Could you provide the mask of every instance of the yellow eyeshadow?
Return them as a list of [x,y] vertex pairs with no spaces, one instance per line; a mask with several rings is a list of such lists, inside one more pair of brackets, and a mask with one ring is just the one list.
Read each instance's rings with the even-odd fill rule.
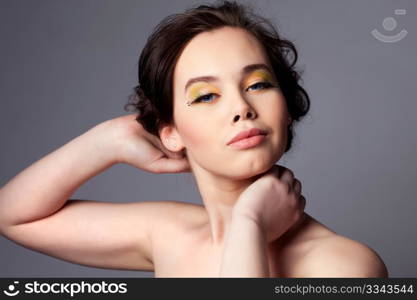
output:
[[198,83],[194,84],[192,88],[190,88],[190,92],[189,94],[191,99],[194,99],[198,97],[207,93],[215,92],[219,92],[215,89],[211,88],[209,84],[202,82],[204,83]]
[[[218,89],[205,82],[197,82],[190,87],[189,92],[189,96],[191,99],[195,99],[202,95],[204,95],[208,93],[219,93]],[[247,84],[249,84],[256,80],[268,81],[273,84],[274,80],[272,76],[268,71],[262,70],[254,70],[250,75],[247,80]]]
[[259,78],[259,79],[271,82],[272,84],[273,80],[273,79],[270,73],[262,70],[257,70],[253,72],[249,78],[249,80],[255,80],[258,76]]

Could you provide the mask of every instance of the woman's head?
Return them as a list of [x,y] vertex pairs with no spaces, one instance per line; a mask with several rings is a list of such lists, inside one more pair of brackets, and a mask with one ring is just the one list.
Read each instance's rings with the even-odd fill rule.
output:
[[[267,169],[291,148],[294,121],[298,121],[308,112],[310,104],[308,95],[298,83],[300,75],[293,69],[297,59],[297,52],[292,43],[281,38],[273,26],[265,19],[252,13],[248,8],[234,2],[225,1],[215,6],[202,5],[182,13],[169,16],[160,23],[149,38],[141,54],[139,61],[139,83],[125,108],[132,104],[139,113],[137,120],[148,132],[160,137],[165,146],[172,151],[180,151],[184,149],[192,165],[196,162],[205,169],[209,169],[215,173],[220,166],[223,174],[228,172],[232,175],[243,166],[248,167],[249,173]],[[267,139],[259,146],[244,150],[236,150],[226,144],[236,133],[253,127],[257,127],[268,131]],[[190,78],[215,76],[215,80],[194,81]]]

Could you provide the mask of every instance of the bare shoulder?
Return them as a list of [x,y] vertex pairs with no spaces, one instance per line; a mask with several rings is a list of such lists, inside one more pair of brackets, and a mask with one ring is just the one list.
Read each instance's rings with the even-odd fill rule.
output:
[[186,248],[187,249],[195,248],[195,244],[190,243],[197,234],[200,225],[204,219],[204,207],[200,205],[185,202],[168,200],[170,201],[158,201],[164,208],[164,217],[158,222],[158,226],[152,230],[151,238],[152,242],[152,254],[154,266],[155,276],[163,276],[168,274],[172,274],[173,270],[176,270],[176,264],[183,259]]
[[300,273],[300,277],[343,277],[384,278],[388,277],[388,271],[383,261],[376,251],[364,244],[341,235],[335,234],[334,234],[314,240],[308,254],[303,260],[302,269]]
[[279,269],[274,274],[281,277],[365,277],[388,277],[388,272],[384,263],[378,254],[371,248],[364,244],[341,235],[332,230],[311,216],[305,213],[303,218],[298,225],[287,232],[278,243],[279,247],[273,251],[278,254]]
[[169,200],[157,201],[159,205],[164,207],[164,217],[158,222],[159,226],[153,229],[152,235],[152,239],[155,244],[163,246],[168,241],[167,237],[170,237],[169,240],[179,240],[183,234],[190,231],[198,226],[204,215],[204,207],[200,205],[186,202]]
[[155,201],[162,206],[164,206],[167,213],[167,218],[165,219],[168,223],[167,224],[173,225],[173,223],[184,226],[196,226],[201,219],[205,210],[203,206],[197,204],[180,201],[174,200],[162,200],[160,201]]

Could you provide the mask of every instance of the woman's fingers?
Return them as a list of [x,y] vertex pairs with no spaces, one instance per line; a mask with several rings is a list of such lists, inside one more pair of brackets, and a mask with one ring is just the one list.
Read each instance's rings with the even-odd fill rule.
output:
[[285,169],[283,172],[281,178],[280,176],[280,181],[281,181],[287,185],[288,187],[288,191],[289,193],[293,190],[294,186],[294,175],[292,171],[288,169]]
[[304,211],[306,204],[306,200],[304,196],[302,195],[300,195],[301,210]]
[[302,187],[301,183],[298,179],[294,178],[293,185],[293,190],[298,194],[302,193],[301,192]]
[[154,136],[153,139],[154,144],[157,145],[158,149],[162,152],[169,158],[180,159],[184,157],[185,156],[184,151],[185,150],[174,152],[176,151],[171,151],[165,147],[161,140],[157,137]]
[[269,170],[270,174],[271,174],[277,178],[282,182],[287,185],[289,193],[293,191],[298,194],[300,194],[302,186],[300,181],[294,177],[294,173],[289,169],[285,167],[279,165],[275,165]]
[[182,173],[182,172],[186,173],[191,172],[190,164],[189,164],[188,160],[184,158],[182,159],[175,159],[163,157],[161,157],[161,158],[153,162],[150,167],[155,173]]

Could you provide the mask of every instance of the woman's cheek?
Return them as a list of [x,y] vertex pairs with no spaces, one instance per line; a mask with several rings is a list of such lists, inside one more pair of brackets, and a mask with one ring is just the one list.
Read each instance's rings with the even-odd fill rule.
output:
[[[186,147],[192,150],[193,149],[203,148],[204,147],[209,146],[210,143],[210,133],[206,132],[208,130],[206,126],[196,126],[194,121],[194,125],[184,126],[181,130],[183,141]],[[212,136],[211,136],[212,139],[214,137]]]

